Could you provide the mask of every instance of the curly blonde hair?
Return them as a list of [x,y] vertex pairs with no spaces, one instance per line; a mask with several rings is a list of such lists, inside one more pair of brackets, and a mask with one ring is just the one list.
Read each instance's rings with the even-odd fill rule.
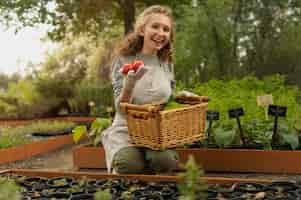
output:
[[154,5],[147,8],[138,16],[134,27],[134,31],[128,34],[119,44],[115,50],[115,54],[123,56],[127,56],[134,55],[138,53],[142,50],[143,44],[143,38],[144,37],[139,34],[139,30],[144,26],[150,17],[151,16],[155,14],[162,14],[170,18],[172,25],[171,31],[170,40],[167,45],[166,45],[161,49],[159,50],[158,55],[159,59],[165,62],[171,63],[173,60],[173,48],[172,44],[174,40],[173,20],[172,13],[171,9],[169,7],[165,6],[158,5]]

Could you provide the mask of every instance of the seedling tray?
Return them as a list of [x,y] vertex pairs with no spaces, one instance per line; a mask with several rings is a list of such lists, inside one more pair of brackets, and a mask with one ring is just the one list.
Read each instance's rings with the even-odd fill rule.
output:
[[[31,170],[24,170],[20,169],[16,170],[13,169],[0,172],[1,176],[8,176],[15,180],[17,184],[27,189],[22,192],[23,199],[67,199],[71,200],[80,199],[94,199],[94,195],[100,190],[109,192],[112,199],[119,199],[127,194],[128,199],[152,199],[163,200],[170,199],[177,200],[182,193],[178,188],[178,183],[183,181],[176,176],[142,175],[116,175],[95,173],[43,171]],[[238,197],[247,195],[252,197],[257,196],[257,193],[265,193],[269,187],[276,182],[266,179],[244,179],[217,177],[200,177],[202,183],[207,181],[208,191],[203,183],[195,186],[204,191],[208,192],[208,197],[229,197],[233,200],[236,195]],[[283,188],[287,185],[295,188],[289,187],[290,192],[300,185],[296,183],[281,182],[276,184],[273,189],[279,185]],[[274,196],[279,194],[270,189],[266,195]],[[286,189],[280,194],[287,196],[292,195]],[[202,193],[198,193],[198,196],[201,197]]]

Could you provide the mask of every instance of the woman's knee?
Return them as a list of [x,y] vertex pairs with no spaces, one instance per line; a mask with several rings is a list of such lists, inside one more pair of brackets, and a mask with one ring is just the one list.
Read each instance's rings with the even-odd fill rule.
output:
[[177,152],[172,150],[158,151],[150,150],[146,150],[146,160],[148,161],[149,165],[150,168],[156,172],[169,172],[174,170],[177,169],[178,165],[178,162],[179,158]]
[[143,173],[144,168],[145,166],[144,155],[142,151],[139,148],[135,147],[125,147],[116,153],[113,160],[113,167],[116,172],[122,174],[130,174]]

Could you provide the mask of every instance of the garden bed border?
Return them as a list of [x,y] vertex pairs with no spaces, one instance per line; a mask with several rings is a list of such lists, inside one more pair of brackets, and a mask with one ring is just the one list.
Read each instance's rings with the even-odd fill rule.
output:
[[[67,176],[75,178],[80,178],[105,179],[123,179],[149,181],[155,182],[162,181],[174,181],[178,182],[181,181],[178,176],[146,175],[140,175],[136,174],[126,175],[120,175],[103,173],[87,172],[73,172],[51,171],[46,171],[26,169],[11,169],[9,170],[4,170],[0,171],[0,175],[11,174],[35,177],[43,177],[47,178],[60,177],[65,177]],[[221,184],[250,182],[265,183],[269,183],[274,180],[269,179],[265,179],[243,178],[239,178],[217,177],[207,177],[205,176],[201,178],[210,184]]]
[[48,152],[61,148],[66,145],[74,144],[73,138],[72,135],[66,135],[62,136],[58,136],[51,138],[39,141],[34,142],[20,146],[1,149],[0,150],[0,164],[4,164],[17,161],[22,160],[33,157],[34,156]]
[[[68,145],[74,144],[73,138],[71,134],[67,135],[57,136],[42,140],[19,146],[0,149],[0,164],[4,164],[17,161],[26,159],[41,154],[56,150],[63,147],[63,146]],[[59,117],[55,118],[47,118],[27,120],[0,120],[0,126],[18,126],[39,121],[61,121],[84,122],[91,122],[95,120],[95,117]],[[81,140],[85,140],[84,136]]]
[[[215,149],[199,148],[186,149],[180,148],[175,150],[179,153],[181,163],[185,163],[190,155],[193,155],[196,161],[205,171],[212,172],[245,172],[268,173],[276,173],[299,174],[301,173],[301,151],[295,150],[265,150],[243,149]],[[91,147],[81,146],[73,149],[73,162],[74,166],[80,169],[106,169],[104,149],[101,147]]]
[[21,120],[6,120],[0,119],[0,126],[16,126],[23,125],[34,122],[39,121],[61,121],[78,122],[92,122],[97,118],[95,117],[55,117],[51,118],[39,118],[35,119]]

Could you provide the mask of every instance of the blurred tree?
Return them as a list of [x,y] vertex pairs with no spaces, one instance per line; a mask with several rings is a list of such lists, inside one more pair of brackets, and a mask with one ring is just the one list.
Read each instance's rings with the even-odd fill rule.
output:
[[1,89],[6,90],[8,87],[9,83],[14,83],[18,82],[21,78],[19,74],[15,73],[11,75],[6,74],[2,73],[0,73],[0,92],[1,90]]
[[24,26],[34,26],[38,24],[49,24],[53,27],[49,32],[49,36],[54,40],[61,40],[69,32],[76,34],[87,32],[93,35],[98,35],[98,33],[115,24],[124,23],[124,32],[125,34],[133,30],[133,25],[136,13],[136,7],[142,7],[149,5],[161,3],[162,4],[168,4],[174,6],[189,0],[180,1],[182,0],[152,0],[154,1],[146,0],[113,0],[109,1],[105,0],[86,0],[82,1],[64,0],[2,0],[0,3],[0,21],[9,26],[17,26],[17,31]]
[[[177,42],[176,46],[177,60],[176,65],[177,79],[181,80],[186,84],[192,84],[199,81],[205,81],[212,78],[233,78],[243,76],[250,73],[255,73],[259,76],[263,76],[269,73],[268,64],[270,67],[270,72],[275,72],[275,61],[280,59],[279,54],[290,56],[281,56],[283,68],[298,60],[298,56],[299,49],[293,38],[297,39],[293,33],[297,31],[300,26],[301,20],[301,1],[297,0],[284,0],[280,1],[266,0],[256,0],[251,1],[247,0],[198,0],[194,7],[188,4],[180,6],[175,10],[179,13],[182,12],[182,17],[177,20]],[[283,49],[291,49],[282,54]],[[284,70],[277,70],[288,74]],[[295,63],[294,66],[300,66]]]

